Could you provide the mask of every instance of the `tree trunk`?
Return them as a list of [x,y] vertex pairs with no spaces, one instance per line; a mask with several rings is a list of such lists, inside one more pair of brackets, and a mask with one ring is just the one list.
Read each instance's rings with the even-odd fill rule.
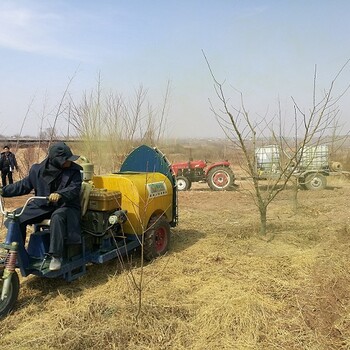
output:
[[293,209],[294,213],[297,213],[298,207],[298,178],[296,177],[292,179],[293,181],[293,193],[292,197],[293,205]]
[[267,207],[264,205],[263,205],[259,208],[260,214],[260,235],[265,236],[267,232]]

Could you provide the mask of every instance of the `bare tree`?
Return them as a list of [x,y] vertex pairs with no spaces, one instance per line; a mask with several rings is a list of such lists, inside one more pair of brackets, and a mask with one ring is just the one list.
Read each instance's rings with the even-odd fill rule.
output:
[[50,140],[49,145],[50,147],[50,144],[53,140],[57,132],[56,130],[56,126],[58,119],[64,112],[66,108],[65,103],[66,98],[69,94],[69,90],[70,86],[76,75],[77,71],[78,70],[76,70],[73,75],[73,76],[69,78],[60,100],[58,104],[57,110],[55,114],[53,123],[51,127],[52,132],[50,136]]
[[28,104],[26,112],[21,125],[20,131],[18,135],[15,150],[15,152],[17,152],[19,145],[19,139],[22,135],[23,129],[24,127],[32,106],[35,99],[35,97],[32,97],[29,104]]
[[162,111],[160,117],[147,98],[147,91],[141,84],[134,94],[131,99],[124,98],[122,94],[112,92],[104,93],[101,86],[101,77],[99,76],[97,88],[89,93],[85,92],[80,103],[75,103],[72,97],[69,104],[70,108],[68,113],[71,124],[84,143],[84,151],[87,157],[96,164],[96,171],[114,171],[121,164],[123,157],[134,146],[141,143],[146,143],[152,145],[159,141],[166,127],[166,111],[169,98],[169,85],[168,83]]
[[157,135],[156,140],[158,143],[160,140],[162,136],[163,138],[166,125],[166,121],[167,109],[169,108],[170,90],[170,82],[168,79],[167,84],[165,94],[163,101],[163,103],[160,117],[159,122],[159,126]]
[[[275,118],[268,120],[266,116],[257,121],[252,118],[245,106],[243,94],[239,92],[239,101],[235,106],[229,105],[229,99],[225,95],[224,83],[220,83],[215,77],[205,53],[203,52],[204,57],[213,80],[216,94],[222,108],[215,108],[210,101],[211,108],[218,122],[226,136],[241,152],[245,163],[244,168],[252,182],[252,188],[250,192],[258,209],[260,217],[260,234],[265,236],[267,232],[267,210],[269,205],[286,186],[290,180],[295,174],[303,158],[304,153],[309,146],[320,144],[321,139],[330,129],[336,115],[337,104],[348,88],[343,91],[338,97],[333,98],[333,91],[335,82],[349,61],[339,71],[319,101],[316,96],[316,68],[314,76],[314,86],[312,107],[308,112],[304,112],[293,97],[294,109],[294,127],[295,133],[294,138],[288,138],[282,134],[281,121],[276,131],[271,127]],[[267,140],[267,131],[282,156],[278,158],[278,168],[270,178],[267,185],[262,186],[262,178],[257,165],[258,161],[256,152],[258,141],[262,139]],[[288,149],[288,155],[283,151]],[[294,186],[298,185],[297,178]]]

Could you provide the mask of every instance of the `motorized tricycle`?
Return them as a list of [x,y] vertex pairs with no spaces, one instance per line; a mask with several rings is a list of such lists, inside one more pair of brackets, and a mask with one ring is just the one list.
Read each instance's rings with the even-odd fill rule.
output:
[[177,190],[175,177],[172,173],[170,164],[166,157],[157,149],[142,145],[131,152],[125,160],[119,172],[105,175],[94,175],[90,177],[83,176],[83,183],[81,197],[82,214],[81,225],[81,244],[65,245],[61,269],[56,271],[50,271],[48,253],[50,238],[50,227],[48,219],[41,223],[35,224],[27,242],[23,242],[18,220],[29,202],[33,200],[47,200],[46,197],[29,197],[20,212],[17,210],[5,211],[3,199],[0,200],[0,210],[6,219],[7,231],[5,241],[0,244],[0,318],[10,313],[13,309],[19,294],[20,284],[17,269],[23,277],[32,275],[49,278],[62,278],[68,281],[72,281],[87,273],[86,266],[91,263],[101,264],[114,258],[125,255],[138,248],[142,248],[145,259],[150,260],[166,253],[169,249],[170,237],[170,227],[177,226]]

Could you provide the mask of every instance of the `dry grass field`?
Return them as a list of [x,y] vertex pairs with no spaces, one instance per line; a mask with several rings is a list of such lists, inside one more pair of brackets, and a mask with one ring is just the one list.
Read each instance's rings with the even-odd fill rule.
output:
[[[238,182],[239,190],[231,192],[213,192],[204,184],[194,184],[192,190],[179,193],[179,225],[172,231],[172,244],[168,255],[147,264],[141,270],[139,253],[135,251],[131,261],[124,266],[116,260],[103,265],[90,265],[86,276],[71,283],[34,277],[22,278],[18,303],[13,313],[0,322],[0,349],[60,349],[75,350],[96,349],[171,350],[292,349],[326,350],[337,349],[350,349],[350,214],[349,210],[350,182],[345,178],[329,178],[327,190],[318,191],[299,191],[299,212],[293,212],[292,189],[287,189],[271,204],[268,214],[268,229],[273,238],[268,241],[259,237],[259,217],[244,180]],[[141,313],[138,318],[138,294],[133,279],[139,281],[142,270],[143,278]],[[17,206],[20,198],[5,199],[8,206]],[[1,239],[5,232],[1,226]]]

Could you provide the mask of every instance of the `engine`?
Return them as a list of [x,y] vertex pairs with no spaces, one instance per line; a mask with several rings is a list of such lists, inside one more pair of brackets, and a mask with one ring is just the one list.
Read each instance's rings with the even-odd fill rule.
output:
[[89,195],[87,210],[82,219],[82,232],[87,242],[87,247],[94,249],[107,250],[116,245],[116,240],[124,234],[122,234],[121,225],[127,220],[126,211],[121,209],[121,193],[117,191],[108,191],[105,189],[92,189]]

